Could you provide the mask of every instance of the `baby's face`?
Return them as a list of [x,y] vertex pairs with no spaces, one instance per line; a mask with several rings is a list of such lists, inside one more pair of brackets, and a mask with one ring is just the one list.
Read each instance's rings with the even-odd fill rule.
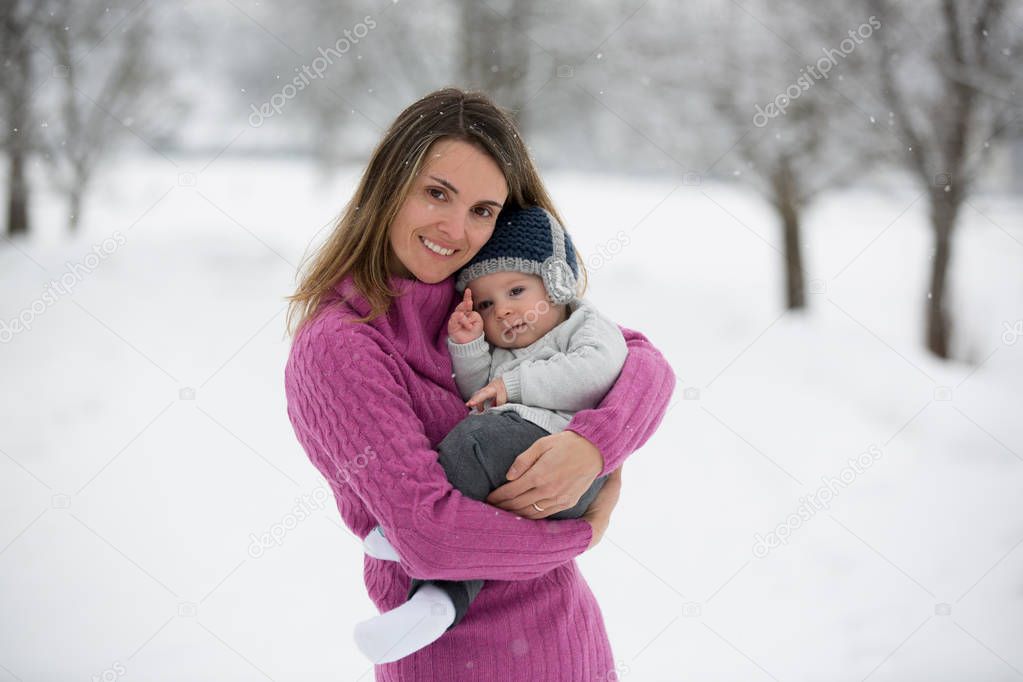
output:
[[496,346],[504,348],[519,348],[527,346],[544,335],[567,318],[567,310],[564,304],[551,304],[540,276],[514,272],[500,272],[483,276],[471,281],[468,286],[472,293],[474,308],[482,316],[486,340]]

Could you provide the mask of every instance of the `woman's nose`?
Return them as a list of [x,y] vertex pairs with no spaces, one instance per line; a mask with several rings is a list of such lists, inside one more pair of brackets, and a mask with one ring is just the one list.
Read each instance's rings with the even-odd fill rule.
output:
[[446,216],[439,225],[439,230],[453,242],[460,242],[464,239],[466,232],[466,216],[459,213]]

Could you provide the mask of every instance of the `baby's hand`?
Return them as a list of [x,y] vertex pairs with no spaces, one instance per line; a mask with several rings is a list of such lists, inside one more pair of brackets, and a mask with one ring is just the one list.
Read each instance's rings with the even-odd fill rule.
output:
[[485,408],[485,403],[489,400],[494,400],[497,407],[508,402],[508,398],[506,388],[502,378],[498,377],[475,393],[466,404],[471,410],[475,409],[476,412],[483,412]]
[[468,343],[483,335],[483,320],[479,313],[473,310],[471,289],[466,288],[462,299],[449,319],[448,332],[453,341],[460,344]]

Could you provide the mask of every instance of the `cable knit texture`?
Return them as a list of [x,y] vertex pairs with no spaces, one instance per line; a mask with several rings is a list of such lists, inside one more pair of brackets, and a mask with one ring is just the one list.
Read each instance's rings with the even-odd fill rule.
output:
[[[341,281],[314,317],[297,332],[285,372],[288,413],[300,443],[332,488],[343,522],[361,539],[378,523],[403,560],[395,562],[364,558],[364,579],[370,598],[382,613],[404,603],[411,577],[430,579],[485,579],[485,586],[462,622],[428,647],[393,663],[376,666],[376,680],[408,682],[427,680],[499,682],[503,680],[558,681],[613,679],[614,663],[601,612],[574,559],[589,546],[593,530],[584,519],[533,521],[461,495],[447,480],[433,449],[468,412],[454,383],[446,341],[447,320],[458,302],[452,277],[435,285],[392,277],[390,284],[403,290],[387,314],[365,324],[350,321],[369,312],[369,306],[348,277]],[[614,470],[653,433],[663,416],[674,386],[674,377],[663,356],[639,333],[622,329],[629,351],[621,377],[597,408],[578,412],[568,426],[597,446],[605,460],[601,476]]]

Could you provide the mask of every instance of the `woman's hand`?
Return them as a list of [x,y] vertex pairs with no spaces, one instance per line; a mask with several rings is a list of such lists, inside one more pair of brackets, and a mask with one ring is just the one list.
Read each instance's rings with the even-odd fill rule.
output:
[[[495,489],[484,501],[488,503],[530,519],[541,519],[575,505],[603,468],[603,458],[596,447],[580,435],[567,430],[538,439],[530,448],[517,457],[505,476],[511,481]],[[536,504],[544,511],[537,511],[532,504]]]
[[593,534],[587,550],[595,546],[602,538],[609,525],[611,513],[617,504],[620,495],[622,466],[621,466],[609,475],[597,496],[590,505],[587,511],[582,517],[589,522],[593,528]]
[[471,290],[467,287],[464,292],[463,299],[457,306],[449,319],[448,332],[453,341],[460,344],[468,343],[478,338],[483,334],[483,323],[481,315],[473,310],[472,295]]

